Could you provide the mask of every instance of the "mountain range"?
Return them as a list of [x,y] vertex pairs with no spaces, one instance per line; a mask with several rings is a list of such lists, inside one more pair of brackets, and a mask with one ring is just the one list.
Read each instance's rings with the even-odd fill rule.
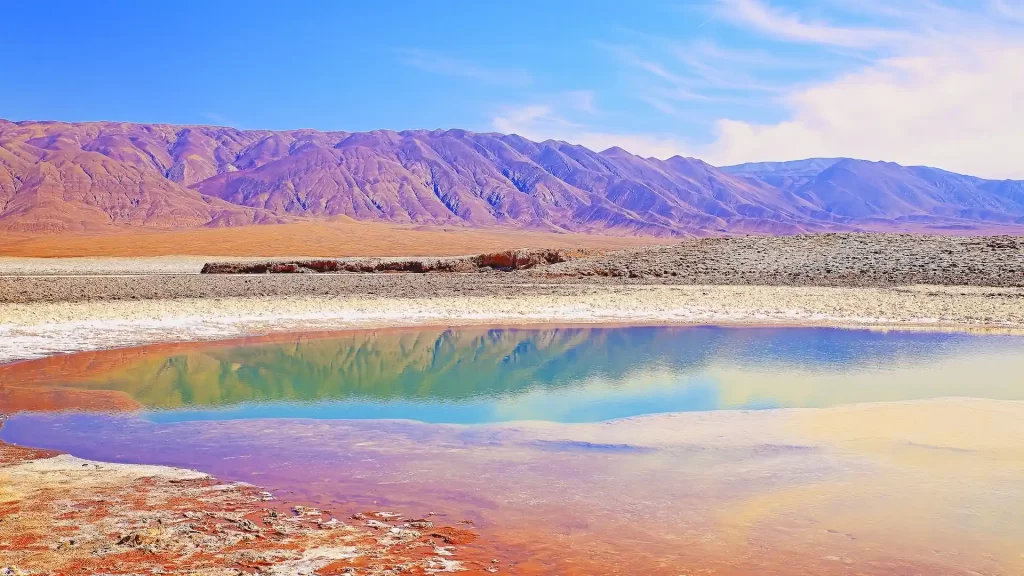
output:
[[113,225],[170,229],[200,226],[232,226],[343,218],[425,226],[509,227],[552,231],[677,236],[746,233],[787,234],[805,232],[862,230],[961,231],[1024,230],[1024,181],[989,180],[928,168],[841,158],[750,164],[717,168],[695,158],[645,159],[615,147],[601,152],[559,141],[534,142],[518,136],[451,130],[346,132],[241,130],[225,127],[99,122],[0,121],[0,230],[23,232],[101,232]]

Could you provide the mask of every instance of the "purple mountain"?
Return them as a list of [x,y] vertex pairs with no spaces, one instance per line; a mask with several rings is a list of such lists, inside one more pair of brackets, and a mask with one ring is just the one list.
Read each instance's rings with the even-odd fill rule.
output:
[[653,234],[671,236],[740,233],[780,234],[833,230],[987,230],[1024,224],[1024,184],[1014,181],[991,181],[925,168],[842,159],[741,165],[719,169],[693,158],[643,159],[616,147],[600,152],[559,141],[533,142],[515,135],[473,133],[461,130],[392,132],[246,131],[222,127],[112,123],[0,122],[0,229],[26,231],[101,230],[113,225],[170,228],[283,222],[344,216],[362,220],[425,225],[523,228],[556,231]]

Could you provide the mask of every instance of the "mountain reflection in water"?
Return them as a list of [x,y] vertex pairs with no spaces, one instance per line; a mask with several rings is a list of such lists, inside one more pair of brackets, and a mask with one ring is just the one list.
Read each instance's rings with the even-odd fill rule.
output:
[[[0,440],[102,461],[169,465],[211,472],[221,481],[251,482],[281,498],[331,510],[341,518],[372,507],[418,516],[432,510],[449,519],[468,519],[510,574],[802,574],[879,576],[893,574],[1024,574],[1024,401],[1024,385],[1024,337],[802,328],[620,327],[498,329],[413,329],[273,336],[230,342],[174,344],[68,355],[0,367],[0,410],[12,415],[0,431]],[[720,410],[614,420],[631,415],[700,410]],[[821,407],[814,410],[737,410],[773,407]],[[503,423],[529,419],[568,423]]]
[[966,396],[1000,399],[1024,399],[1024,392],[1009,375],[1024,373],[1024,340],[1016,337],[855,330],[688,327],[573,327],[569,328],[424,329],[297,335],[284,340],[205,344],[179,350],[137,349],[116,360],[117,351],[106,352],[99,368],[51,378],[47,386],[122,391],[151,412],[147,417],[161,421],[280,417],[350,418],[400,418],[436,422],[482,422],[532,419],[571,422],[596,421],[656,412],[801,406],[818,407],[861,402]]

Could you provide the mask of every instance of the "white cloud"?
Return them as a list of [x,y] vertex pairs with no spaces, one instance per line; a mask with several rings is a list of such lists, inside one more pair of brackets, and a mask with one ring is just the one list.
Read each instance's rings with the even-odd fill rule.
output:
[[819,156],[841,156],[929,165],[973,175],[1000,178],[1024,178],[1024,157],[1020,148],[1024,132],[1024,43],[978,42],[945,45],[917,55],[887,58],[863,70],[791,93],[784,99],[789,118],[775,124],[760,124],[728,119],[718,120],[716,141],[697,152],[710,162],[721,165],[757,160],[788,160]]
[[[740,47],[694,38],[678,41],[636,32],[624,35],[633,45],[596,43],[630,71],[629,93],[668,117],[696,125],[700,115],[712,131],[702,144],[671,133],[671,123],[659,134],[596,128],[594,118],[582,123],[561,104],[513,108],[493,119],[495,129],[537,139],[560,139],[599,150],[616,145],[643,156],[693,155],[720,166],[751,161],[792,160],[829,155],[927,165],[989,178],[1024,178],[1024,103],[1024,3],[1019,0],[990,0],[978,10],[962,10],[940,0],[829,0],[833,14],[863,14],[874,27],[835,24],[775,7],[767,0],[718,0],[717,15],[727,23],[758,33],[746,36]],[[769,110],[779,121],[752,120],[744,115]],[[772,41],[758,45],[758,37]]]
[[584,146],[596,151],[600,151],[617,146],[644,157],[667,158],[680,153],[685,149],[685,143],[673,135],[666,135],[608,132],[594,129],[587,125],[570,121],[559,114],[555,107],[549,104],[534,104],[504,108],[492,120],[492,128],[498,132],[509,134],[517,134],[533,141],[559,140]]
[[[674,120],[691,122],[702,113],[712,132],[699,143],[671,132],[676,123],[667,123],[663,131],[649,133],[607,128],[609,119],[597,113],[592,92],[546,98],[530,105],[504,108],[492,118],[492,128],[536,140],[559,139],[600,151],[616,145],[644,157],[696,156],[718,166],[753,161],[794,160],[812,157],[850,157],[931,166],[986,178],[1024,178],[1024,32],[1014,16],[1024,16],[1024,4],[1017,0],[989,0],[988,10],[968,14],[930,0],[902,2],[831,0],[834,7],[873,15],[875,22],[888,22],[887,29],[839,26],[780,10],[760,0],[720,0],[733,9],[729,20],[773,40],[760,47],[748,37],[743,46],[721,46],[693,38],[684,44],[646,35],[646,47],[600,44],[635,76],[629,86],[631,95]],[[750,120],[750,101],[772,111],[778,121]],[[802,54],[813,62],[803,68],[792,59]],[[821,71],[835,65],[834,75],[824,76]],[[805,44],[817,45],[809,54]]]
[[794,13],[789,13],[769,6],[757,0],[722,0],[721,16],[729,20],[783,40],[798,42],[829,45],[850,48],[867,48],[890,45],[907,41],[909,36],[903,32],[889,29],[844,27],[822,22],[809,21]]
[[1024,43],[993,39],[986,42],[964,40],[946,45],[935,45],[914,55],[887,58],[838,78],[793,90],[782,98],[786,119],[775,123],[757,123],[727,118],[716,121],[713,141],[702,146],[670,133],[638,133],[594,128],[590,123],[567,120],[572,111],[565,101],[503,109],[491,122],[495,131],[515,133],[534,140],[556,139],[580,144],[599,151],[615,145],[639,155],[666,158],[676,154],[695,156],[719,166],[751,161],[789,160],[836,156],[892,161],[907,165],[928,165],[962,173],[991,178],[1024,178],[1024,105]]
[[461,77],[489,84],[522,86],[529,85],[532,81],[531,75],[527,72],[522,70],[485,67],[475,63],[426,50],[411,48],[397,50],[398,58],[403,64],[429,72],[451,76]]
[[993,4],[997,12],[1008,18],[1019,21],[1024,22],[1024,2],[1009,0],[993,0]]

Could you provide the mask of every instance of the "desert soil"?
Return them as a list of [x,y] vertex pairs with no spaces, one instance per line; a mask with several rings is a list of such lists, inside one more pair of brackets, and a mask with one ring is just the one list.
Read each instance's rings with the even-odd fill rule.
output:
[[314,255],[322,257],[367,256],[441,256],[462,255],[524,247],[618,249],[663,243],[665,238],[571,234],[496,228],[430,227],[426,228],[354,221],[342,218],[336,221],[220,228],[196,228],[168,231],[114,229],[104,234],[25,234],[0,232],[0,256],[57,258],[84,257],[135,257],[192,255],[229,257],[283,257],[301,255]]
[[485,266],[472,273],[286,274],[196,274],[202,263],[198,258],[0,260],[0,273],[24,275],[0,275],[0,361],[155,342],[221,338],[290,330],[330,330],[371,326],[597,322],[638,323],[723,323],[1021,330],[1024,326],[1024,242],[1014,237],[950,237],[895,235],[834,234],[817,236],[720,238],[688,241],[667,246],[612,252],[505,273]]

